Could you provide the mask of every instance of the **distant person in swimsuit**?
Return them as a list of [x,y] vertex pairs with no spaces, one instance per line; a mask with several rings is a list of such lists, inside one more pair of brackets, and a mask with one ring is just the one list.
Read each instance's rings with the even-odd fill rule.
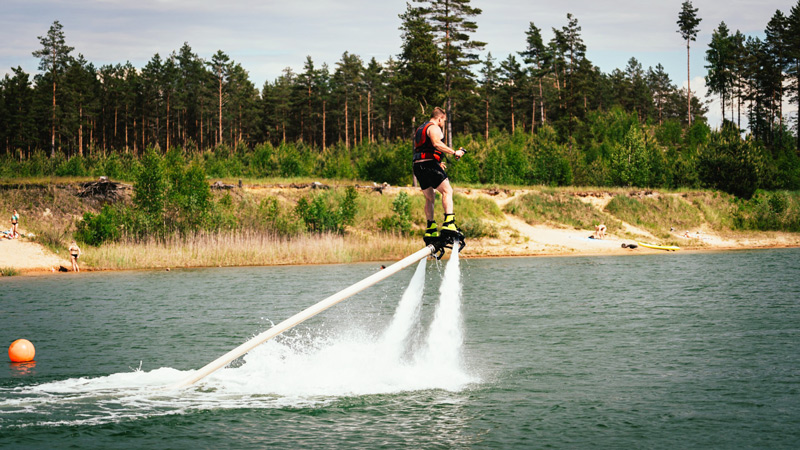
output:
[[18,213],[16,209],[14,209],[13,212],[11,219],[11,223],[12,229],[11,227],[12,234],[11,232],[11,237],[14,238],[18,237],[18,225],[19,217]]
[[595,226],[595,232],[593,236],[594,239],[604,239],[605,235],[606,227],[604,224],[600,224]]
[[73,239],[69,248],[69,252],[71,256],[71,262],[73,271],[78,272],[80,271],[77,261],[81,253],[80,249]]

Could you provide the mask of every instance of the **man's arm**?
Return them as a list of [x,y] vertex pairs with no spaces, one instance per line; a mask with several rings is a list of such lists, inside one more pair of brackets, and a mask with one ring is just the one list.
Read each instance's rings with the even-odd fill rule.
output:
[[[455,155],[459,157],[463,155],[463,151],[461,150],[456,151],[449,147],[442,141],[440,136],[442,135],[441,129],[435,124],[427,128],[428,136],[430,138],[433,145],[436,149],[444,153],[447,153]],[[434,132],[431,131],[435,128]]]

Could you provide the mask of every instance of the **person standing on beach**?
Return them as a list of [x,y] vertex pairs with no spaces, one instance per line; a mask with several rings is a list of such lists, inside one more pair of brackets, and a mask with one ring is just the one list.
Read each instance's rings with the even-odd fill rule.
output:
[[81,253],[80,249],[73,239],[69,248],[69,252],[71,256],[71,262],[73,271],[78,272],[80,271],[77,262],[79,257]]
[[442,128],[446,121],[446,113],[441,107],[435,107],[429,121],[421,125],[416,131],[414,137],[413,174],[417,179],[425,197],[425,212],[427,223],[424,235],[427,239],[439,237],[439,230],[434,218],[435,191],[439,191],[442,197],[442,204],[444,211],[444,219],[442,230],[458,231],[455,222],[453,199],[453,189],[449,182],[445,164],[442,160],[443,154],[453,154],[457,159],[464,155],[464,149],[455,150],[447,146],[443,141],[444,135]]
[[11,229],[12,233],[11,234],[12,238],[14,238],[18,237],[18,225],[19,217],[18,213],[16,209],[14,209],[11,218],[11,224],[12,228]]

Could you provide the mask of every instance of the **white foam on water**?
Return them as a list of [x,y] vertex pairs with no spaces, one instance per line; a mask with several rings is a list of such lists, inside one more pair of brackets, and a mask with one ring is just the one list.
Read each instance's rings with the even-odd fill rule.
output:
[[[426,340],[415,348],[411,337],[420,320],[426,265],[422,260],[400,301],[389,326],[380,334],[353,327],[336,332],[307,329],[290,331],[258,347],[243,357],[244,364],[219,370],[191,388],[179,390],[164,390],[160,388],[179,382],[195,372],[164,368],[148,371],[137,370],[94,378],[76,378],[15,388],[0,388],[0,416],[22,413],[40,413],[44,416],[38,425],[85,424],[105,423],[125,418],[184,413],[189,410],[223,408],[268,408],[328,403],[344,396],[387,394],[440,388],[454,393],[480,380],[464,371],[462,361],[461,281],[457,249],[455,247],[440,286],[440,298]],[[60,410],[64,420],[49,422],[45,418]],[[27,421],[12,426],[25,426],[33,424]]]

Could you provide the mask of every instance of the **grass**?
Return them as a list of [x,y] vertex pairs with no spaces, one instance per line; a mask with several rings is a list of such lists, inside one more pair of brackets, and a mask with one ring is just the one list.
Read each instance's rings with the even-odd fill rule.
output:
[[0,187],[11,188],[34,186],[59,185],[81,183],[89,181],[97,181],[98,177],[90,176],[81,177],[69,176],[36,176],[38,177],[0,179]]
[[639,198],[623,195],[617,195],[608,203],[605,210],[620,219],[641,228],[645,229],[660,238],[665,239],[671,236],[670,231],[673,227],[678,230],[698,227],[704,223],[702,215],[698,209],[688,202],[678,197],[663,195],[653,198],[647,197]]
[[19,272],[17,269],[9,267],[0,267],[0,276],[15,276],[19,274]]
[[173,237],[165,242],[152,241],[140,243],[110,243],[97,248],[85,247],[83,257],[86,264],[97,269],[124,269],[147,268],[248,266],[293,264],[320,264],[399,259],[422,248],[421,240],[385,234],[353,235],[324,234],[320,235],[303,235],[289,238],[267,234],[244,231],[240,232],[198,233],[188,238]]
[[580,201],[565,190],[548,190],[528,193],[511,201],[505,208],[508,213],[521,217],[530,224],[551,224],[564,225],[582,230],[594,230],[595,225],[605,224],[607,228],[607,233],[617,233],[622,231],[622,225],[620,221],[587,203]]
[[729,194],[718,192],[698,192],[694,193],[683,194],[687,201],[691,201],[692,205],[700,211],[705,221],[711,224],[712,228],[717,231],[725,231],[735,229],[735,213],[737,208],[734,202],[734,197]]

